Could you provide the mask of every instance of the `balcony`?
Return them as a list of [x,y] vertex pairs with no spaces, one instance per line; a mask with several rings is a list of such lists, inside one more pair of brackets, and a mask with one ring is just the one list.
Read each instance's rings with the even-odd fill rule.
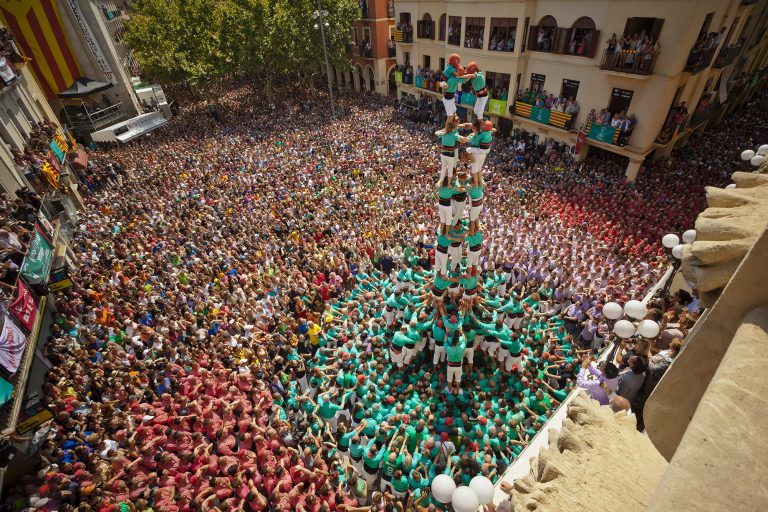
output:
[[585,124],[584,131],[589,139],[620,147],[623,147],[627,145],[631,136],[633,127],[631,126],[626,132],[622,133],[619,127],[613,127],[609,124],[603,124],[589,120]]
[[639,52],[631,50],[616,50],[606,49],[601,59],[600,69],[605,70],[638,75],[649,75],[653,73],[654,68],[659,52]]
[[561,129],[568,130],[572,127],[573,115],[539,107],[518,100],[514,105],[514,114],[519,117],[525,118],[541,124],[553,126]]
[[715,117],[719,109],[719,105],[715,103],[710,103],[710,104],[693,113],[689,123],[692,128],[696,128],[709,121],[714,117]]
[[390,45],[392,46],[388,46],[388,52],[387,50],[388,58],[395,58],[396,56],[396,45],[394,44]]
[[358,46],[358,55],[359,57],[368,58],[373,58],[373,54],[372,47],[362,44]]
[[360,19],[368,19],[368,9],[367,2],[359,2],[358,5],[358,15]]
[[97,110],[88,109],[84,104],[76,106],[65,106],[63,113],[63,119],[70,128],[85,133],[90,133],[110,125],[118,122],[127,118],[127,114],[123,107],[122,102]]
[[686,71],[695,74],[704,69],[708,68],[717,50],[716,46],[708,49],[694,48],[689,55],[684,71]]
[[410,44],[413,43],[413,29],[412,28],[404,30],[397,29],[393,31],[393,37],[395,42],[398,43]]
[[740,54],[742,49],[741,45],[727,48],[722,48],[718,56],[713,65],[716,68],[721,69],[730,65],[733,64]]

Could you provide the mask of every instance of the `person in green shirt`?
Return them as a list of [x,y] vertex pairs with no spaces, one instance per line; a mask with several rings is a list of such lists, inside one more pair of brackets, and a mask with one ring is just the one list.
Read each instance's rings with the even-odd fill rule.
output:
[[476,99],[473,109],[474,114],[477,118],[482,120],[483,116],[489,97],[484,74],[479,68],[478,64],[474,62],[470,62],[466,68],[466,73],[475,75],[469,80]]
[[453,332],[451,343],[445,347],[448,367],[447,374],[447,380],[449,385],[453,385],[457,390],[461,382],[462,370],[462,363],[464,356],[464,352],[466,348],[466,339],[460,331],[459,329]]
[[469,139],[460,135],[458,131],[458,122],[456,122],[455,114],[449,114],[445,129],[435,132],[435,136],[440,137],[441,151],[441,169],[437,184],[446,184],[445,180],[452,180],[455,166],[455,160],[459,142],[464,143],[469,142]]

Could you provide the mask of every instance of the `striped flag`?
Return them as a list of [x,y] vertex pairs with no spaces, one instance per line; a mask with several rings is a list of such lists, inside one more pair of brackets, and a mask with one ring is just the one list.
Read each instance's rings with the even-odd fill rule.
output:
[[18,0],[0,2],[0,20],[11,31],[22,54],[32,59],[30,63],[31,70],[43,92],[48,100],[54,99],[56,95],[82,76],[82,71],[63,26],[56,0]]

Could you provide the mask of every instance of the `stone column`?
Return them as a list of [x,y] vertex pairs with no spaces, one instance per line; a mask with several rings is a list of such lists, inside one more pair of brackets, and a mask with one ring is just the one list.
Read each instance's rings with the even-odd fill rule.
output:
[[636,180],[639,171],[643,160],[639,159],[630,158],[629,163],[626,169],[625,175],[628,181],[633,182]]

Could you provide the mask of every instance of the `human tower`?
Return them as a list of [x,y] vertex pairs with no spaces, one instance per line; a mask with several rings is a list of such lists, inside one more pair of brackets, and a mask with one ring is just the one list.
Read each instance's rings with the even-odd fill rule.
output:
[[[489,95],[483,73],[474,61],[462,68],[460,55],[452,53],[443,72],[444,107],[447,113],[444,128],[436,132],[440,145],[441,170],[436,184],[439,222],[436,232],[434,275],[430,290],[416,295],[412,293],[418,283],[408,269],[401,269],[396,276],[395,292],[387,299],[384,318],[388,327],[393,328],[399,320],[404,320],[398,332],[394,333],[390,348],[390,358],[399,369],[408,366],[429,342],[435,366],[447,360],[447,381],[457,388],[461,382],[463,363],[472,373],[475,349],[483,350],[509,372],[522,363],[522,343],[513,340],[512,333],[501,317],[493,315],[491,322],[481,321],[475,310],[489,311],[483,306],[488,303],[482,291],[479,262],[483,239],[481,218],[483,211],[483,189],[482,170],[495,130],[491,121],[482,118]],[[475,95],[474,121],[462,123],[456,113],[455,93],[460,85],[468,80]],[[459,157],[459,144],[467,144],[466,153],[470,171],[468,176]],[[499,290],[506,288],[508,275],[500,282],[491,284]],[[431,314],[416,316],[422,309],[431,310]],[[408,311],[409,305],[420,304],[414,311]],[[460,130],[472,130],[468,136],[461,135]]]

